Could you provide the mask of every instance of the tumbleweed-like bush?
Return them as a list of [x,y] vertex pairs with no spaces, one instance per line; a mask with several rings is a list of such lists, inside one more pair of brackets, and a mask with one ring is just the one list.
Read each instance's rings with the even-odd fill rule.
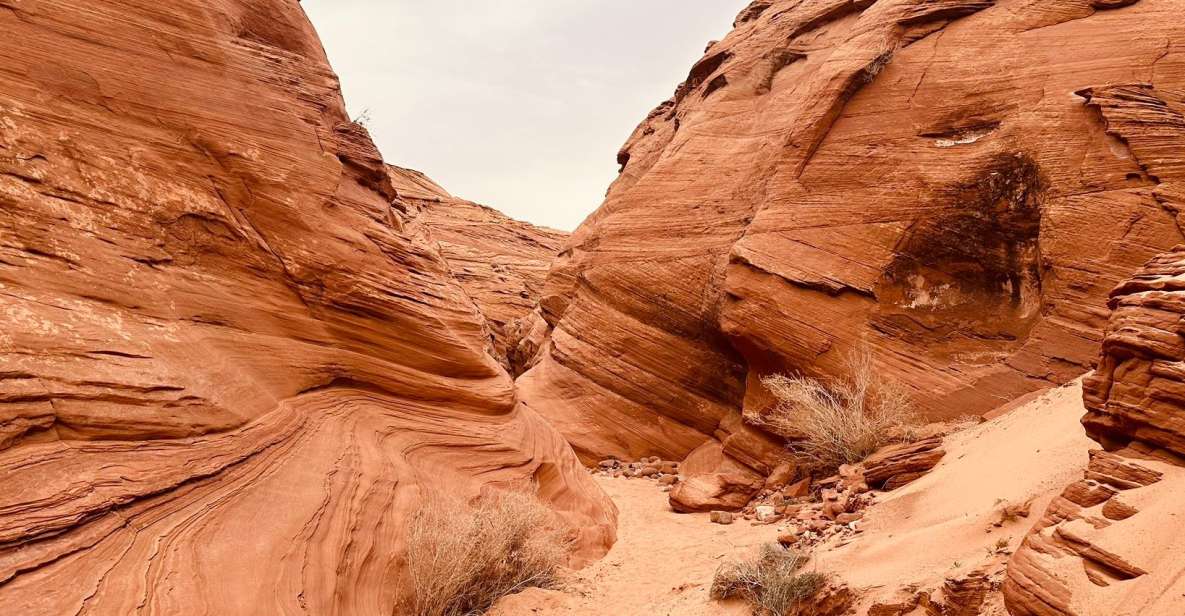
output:
[[468,616],[482,614],[500,598],[529,587],[555,587],[558,572],[566,561],[570,546],[553,513],[530,494],[506,492],[482,497],[471,505],[441,497],[430,498],[409,522],[407,556],[412,595],[406,608],[411,616]]
[[901,387],[883,377],[877,370],[869,354],[865,352],[850,355],[845,374],[830,380],[822,380],[800,375],[772,375],[761,380],[777,401],[774,409],[762,414],[747,414],[746,420],[788,439],[790,448],[824,472],[832,472],[841,465],[857,463],[885,445],[907,439],[912,416],[910,400]]
[[782,616],[819,593],[826,581],[826,575],[816,572],[799,572],[808,560],[797,552],[784,548],[777,544],[764,544],[757,559],[727,563],[717,570],[710,591],[710,596],[714,599],[741,598],[748,602],[763,616]]

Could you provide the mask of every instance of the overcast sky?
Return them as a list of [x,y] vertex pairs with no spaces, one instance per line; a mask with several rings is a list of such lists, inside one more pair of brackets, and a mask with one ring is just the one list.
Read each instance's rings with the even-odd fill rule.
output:
[[598,206],[617,171],[615,153],[651,108],[669,97],[710,40],[722,38],[748,0],[303,0],[341,82],[351,115],[368,110],[370,131],[387,162],[423,171],[456,196],[491,205],[516,218],[571,231]]

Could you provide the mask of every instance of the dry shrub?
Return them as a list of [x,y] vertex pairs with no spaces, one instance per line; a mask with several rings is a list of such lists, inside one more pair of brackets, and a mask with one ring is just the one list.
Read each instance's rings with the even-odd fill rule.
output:
[[763,415],[746,415],[747,420],[789,439],[791,448],[812,463],[822,472],[832,472],[841,465],[858,463],[881,447],[908,438],[912,415],[910,400],[904,390],[878,373],[869,354],[863,352],[850,355],[844,376],[827,381],[801,376],[772,375],[761,380],[778,402],[773,410]]
[[807,559],[798,553],[776,544],[764,544],[757,559],[724,564],[717,570],[710,591],[710,596],[714,599],[742,598],[754,606],[760,614],[771,616],[782,616],[817,594],[826,583],[826,575],[816,572],[799,573]]
[[430,499],[410,520],[408,532],[408,567],[413,593],[408,609],[411,616],[468,616],[482,614],[500,598],[529,587],[554,588],[559,570],[566,561],[570,545],[554,514],[531,495],[507,492],[480,498],[472,506],[442,497]]

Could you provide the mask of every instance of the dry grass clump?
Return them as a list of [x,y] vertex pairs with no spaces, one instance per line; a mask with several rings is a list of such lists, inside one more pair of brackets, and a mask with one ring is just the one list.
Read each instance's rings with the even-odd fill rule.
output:
[[881,447],[907,438],[912,417],[911,404],[907,394],[900,386],[885,379],[876,369],[869,354],[865,352],[850,355],[845,375],[826,381],[803,376],[772,375],[761,380],[777,400],[775,408],[766,414],[746,416],[747,420],[791,440],[791,448],[816,465],[820,471],[832,472],[841,465],[858,463]]
[[807,559],[800,554],[776,544],[764,544],[757,559],[724,564],[717,570],[710,591],[710,596],[714,599],[742,598],[754,606],[758,613],[764,616],[783,616],[799,605],[815,596],[823,587],[826,581],[826,575],[816,572],[799,573]]
[[528,587],[555,587],[558,571],[566,561],[570,546],[553,513],[531,495],[509,492],[480,498],[473,506],[443,498],[432,499],[412,517],[408,531],[408,567],[413,593],[407,609],[410,616],[470,616],[484,613],[500,598]]

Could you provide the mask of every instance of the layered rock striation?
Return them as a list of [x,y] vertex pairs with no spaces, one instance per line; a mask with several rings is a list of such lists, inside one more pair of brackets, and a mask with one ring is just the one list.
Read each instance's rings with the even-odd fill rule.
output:
[[481,310],[491,328],[491,339],[496,355],[513,375],[520,373],[527,358],[518,349],[520,342],[529,332],[531,316],[540,297],[551,262],[559,252],[568,233],[538,226],[512,219],[489,207],[454,197],[422,173],[389,165],[390,176],[401,202],[416,209],[419,217],[430,229],[433,237],[453,276]]
[[521,397],[560,428],[587,462],[606,456],[681,458],[710,442],[755,474],[769,473],[781,454],[781,444],[742,424],[740,410],[759,412],[771,402],[759,379],[772,373],[838,374],[852,351],[868,349],[878,370],[911,390],[920,414],[933,420],[982,413],[1020,395],[1077,377],[1091,366],[1107,316],[1107,292],[1148,259],[1183,240],[1166,168],[1176,168],[1175,93],[1185,92],[1184,4],[1179,0],[1104,3],[1087,0],[763,0],[750,4],[727,37],[711,45],[672,98],[651,112],[620,150],[621,173],[603,204],[569,239],[548,276],[536,325],[549,333],[518,383]]
[[402,591],[403,524],[431,491],[444,489],[464,499],[488,488],[533,488],[576,529],[577,558],[596,556],[612,541],[614,508],[591,482],[562,438],[531,409],[517,406],[511,379],[490,352],[489,325],[440,252],[423,215],[404,201],[365,131],[346,116],[335,77],[299,4],[291,0],[196,2],[0,0],[0,329],[0,612],[11,614],[392,614]]
[[[1185,546],[1180,537],[1181,490],[1185,488],[1185,359],[1185,246],[1179,246],[1154,258],[1112,291],[1109,304],[1112,310],[1096,371],[1085,380],[1083,397],[1087,412],[1082,421],[1087,431],[1104,449],[1092,452],[1082,480],[1068,486],[1050,506],[1011,561],[1005,594],[1010,612],[1017,616],[1080,616],[1129,613],[1153,616],[1179,614],[1185,592],[1185,567],[1178,556]],[[1165,210],[1179,216],[1185,204],[1185,89],[1168,89],[1145,83],[1086,89],[1080,92],[1102,115],[1109,133],[1121,138],[1147,174],[1157,182],[1152,194]]]
[[[1181,367],[1185,361],[1185,249],[1185,245],[1156,258],[1112,293],[1112,312],[1098,369],[1084,382],[1085,429],[1104,449],[1092,451],[1082,480],[1068,486],[1051,504],[1010,563],[1004,597],[1013,616],[1089,616],[1095,614],[1175,615],[1181,613],[1185,588],[1185,566],[1180,557],[1185,541],[1180,537],[1181,495],[1185,487],[1185,377]],[[1140,88],[1112,98],[1120,107],[1150,104],[1156,93]]]

